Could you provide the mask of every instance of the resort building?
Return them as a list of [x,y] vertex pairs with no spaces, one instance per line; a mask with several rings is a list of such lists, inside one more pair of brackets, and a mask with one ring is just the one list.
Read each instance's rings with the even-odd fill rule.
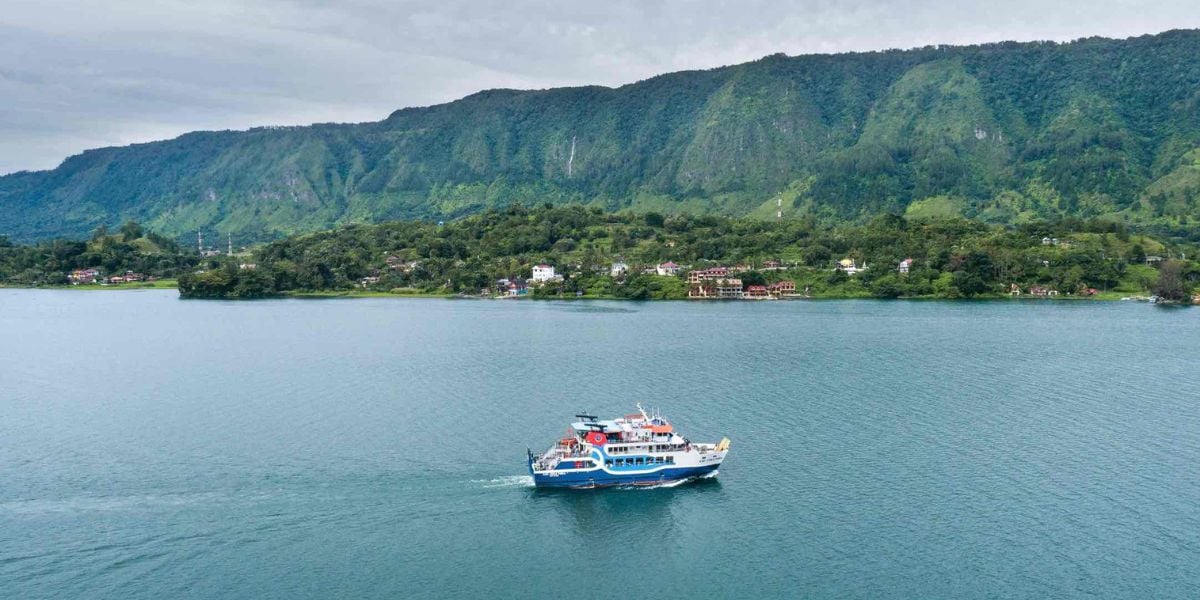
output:
[[716,279],[716,289],[718,298],[727,299],[740,299],[744,296],[743,287],[743,283],[741,279],[734,278]]
[[751,285],[746,287],[744,295],[748,298],[769,298],[770,296],[767,286],[763,285]]
[[777,297],[795,294],[796,288],[794,281],[788,280],[784,280],[768,285],[768,292],[772,295]]
[[715,286],[708,284],[699,284],[690,286],[688,295],[689,299],[694,299],[715,298],[717,293]]
[[698,270],[693,270],[689,272],[689,283],[694,284],[698,284],[704,281],[719,279],[727,277],[730,273],[730,269],[721,266]]

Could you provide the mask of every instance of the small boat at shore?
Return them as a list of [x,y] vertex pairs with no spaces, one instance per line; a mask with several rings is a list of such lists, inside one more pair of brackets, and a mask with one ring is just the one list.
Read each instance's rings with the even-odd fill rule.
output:
[[577,421],[571,424],[565,436],[540,455],[527,451],[528,466],[536,487],[551,487],[584,489],[615,486],[648,486],[668,484],[715,475],[728,452],[730,441],[726,437],[716,444],[692,442],[675,431],[672,425],[660,415],[651,416],[639,404],[637,413],[610,420],[600,420],[597,416],[584,414],[576,415]]

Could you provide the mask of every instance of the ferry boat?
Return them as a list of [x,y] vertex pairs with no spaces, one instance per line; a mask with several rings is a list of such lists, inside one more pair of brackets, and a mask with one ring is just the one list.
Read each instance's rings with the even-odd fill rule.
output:
[[727,437],[715,444],[695,443],[675,432],[671,424],[658,414],[651,416],[638,404],[638,413],[611,420],[599,420],[595,415],[579,414],[567,430],[567,434],[540,456],[528,450],[528,466],[536,487],[591,488],[611,486],[643,486],[658,485],[715,475],[729,450],[730,441]]

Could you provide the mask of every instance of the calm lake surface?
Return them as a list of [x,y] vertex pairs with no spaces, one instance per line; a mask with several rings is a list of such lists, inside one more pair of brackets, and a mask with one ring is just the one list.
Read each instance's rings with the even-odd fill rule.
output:
[[[808,302],[724,303],[513,302],[374,299],[237,302],[182,301],[168,291],[99,292],[0,290],[0,598],[236,598],[561,597],[619,590],[677,597],[1015,598],[1036,597],[1196,598],[1200,587],[1200,309],[1164,309],[1143,304],[1078,302]],[[611,417],[631,411],[636,400],[660,408],[695,441],[734,440],[718,478],[667,489],[549,492],[533,490],[524,471],[525,449],[545,449],[580,409]]]

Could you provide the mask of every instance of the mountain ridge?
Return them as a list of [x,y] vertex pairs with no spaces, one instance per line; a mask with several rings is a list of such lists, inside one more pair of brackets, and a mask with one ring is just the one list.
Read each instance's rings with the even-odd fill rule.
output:
[[915,203],[944,196],[966,216],[1010,224],[1035,218],[1106,217],[1189,235],[1199,202],[1193,154],[1200,146],[1200,35],[1200,30],[1175,30],[1120,40],[1092,37],[1069,42],[1018,42],[795,56],[776,54],[743,64],[663,74],[615,87],[593,85],[539,90],[486,89],[448,103],[398,109],[380,121],[191,132],[168,140],[88,150],[47,171],[24,171],[0,177],[0,231],[22,241],[84,234],[101,224],[112,226],[133,218],[177,238],[202,228],[250,241],[356,222],[419,218],[448,219],[515,202],[585,203],[607,208],[772,216],[778,198],[786,214],[845,220],[907,209]]

